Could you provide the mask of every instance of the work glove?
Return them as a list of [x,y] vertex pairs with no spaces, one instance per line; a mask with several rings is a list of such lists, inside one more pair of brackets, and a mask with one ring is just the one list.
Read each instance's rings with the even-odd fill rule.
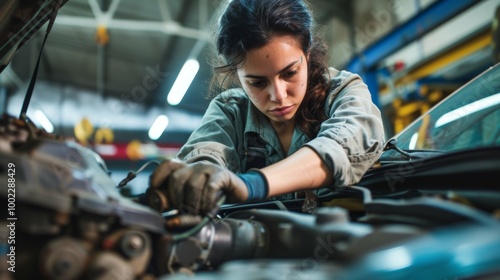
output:
[[221,166],[206,162],[197,162],[189,164],[176,160],[164,160],[152,174],[150,178],[150,189],[158,189],[165,193],[167,198],[168,207],[192,214],[203,214],[211,213],[218,208],[217,202],[223,195],[227,196],[225,202],[232,203],[245,202],[248,198],[248,189],[243,179],[235,174]]

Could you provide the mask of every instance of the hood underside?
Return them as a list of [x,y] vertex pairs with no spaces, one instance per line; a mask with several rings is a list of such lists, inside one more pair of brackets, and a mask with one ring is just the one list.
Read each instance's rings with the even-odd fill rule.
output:
[[0,7],[0,73],[5,68],[18,50],[43,26],[54,16],[59,8],[69,0],[7,0],[2,3]]

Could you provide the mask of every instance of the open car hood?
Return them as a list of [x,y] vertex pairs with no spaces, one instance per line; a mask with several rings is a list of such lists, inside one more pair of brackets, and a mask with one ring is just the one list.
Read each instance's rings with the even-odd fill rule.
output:
[[6,67],[16,53],[33,35],[56,15],[58,9],[69,0],[8,0],[1,3],[0,10],[0,73]]

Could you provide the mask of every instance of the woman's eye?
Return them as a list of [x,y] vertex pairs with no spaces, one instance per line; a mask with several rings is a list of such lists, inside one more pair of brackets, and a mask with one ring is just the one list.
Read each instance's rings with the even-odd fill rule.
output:
[[294,76],[296,76],[294,75],[298,72],[296,71],[287,71],[289,72],[285,72],[283,75],[284,78],[290,78]]
[[266,84],[266,82],[262,80],[258,80],[256,81],[250,81],[249,84],[254,87],[260,88],[265,86]]

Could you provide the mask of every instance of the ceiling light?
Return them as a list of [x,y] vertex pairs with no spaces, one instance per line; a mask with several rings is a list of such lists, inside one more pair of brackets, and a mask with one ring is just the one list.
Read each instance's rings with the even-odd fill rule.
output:
[[174,106],[180,103],[190,85],[191,84],[199,69],[199,62],[195,59],[188,59],[182,68],[169,93],[167,97],[167,101],[169,104]]
[[44,113],[40,110],[35,110],[34,113],[34,118],[42,127],[45,131],[49,133],[53,133],[54,129],[54,127],[53,125]]
[[159,115],[156,119],[150,129],[148,134],[149,138],[153,140],[157,140],[162,134],[168,125],[169,121],[168,117],[164,115]]

